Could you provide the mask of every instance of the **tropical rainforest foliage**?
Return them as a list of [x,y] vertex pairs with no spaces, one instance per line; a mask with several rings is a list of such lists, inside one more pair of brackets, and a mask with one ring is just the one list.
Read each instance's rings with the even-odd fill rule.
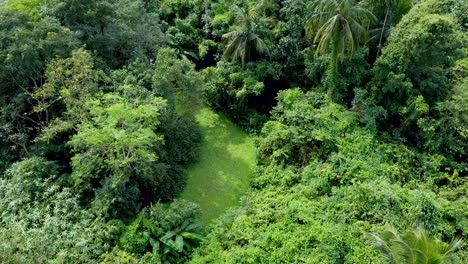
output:
[[[468,263],[468,78],[468,3],[464,0],[139,0],[0,0],[0,263]],[[226,201],[218,202],[209,195],[221,190]],[[245,192],[236,206],[228,209],[241,191]],[[205,169],[193,174],[197,162]],[[184,192],[192,182],[197,186]],[[214,189],[196,192],[200,187]],[[200,205],[195,201],[210,201]]]

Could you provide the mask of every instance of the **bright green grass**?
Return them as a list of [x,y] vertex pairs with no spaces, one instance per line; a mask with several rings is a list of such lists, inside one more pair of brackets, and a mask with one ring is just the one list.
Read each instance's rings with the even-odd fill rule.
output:
[[238,205],[240,197],[246,192],[249,187],[249,183],[255,164],[255,149],[252,138],[228,120],[224,115],[215,113],[205,106],[196,112],[195,117],[201,128],[203,135],[203,140],[201,144],[200,155],[199,159],[191,166],[187,170],[187,183],[185,188],[181,195],[181,198],[198,203],[201,207],[202,215],[202,221],[205,225],[231,207]]

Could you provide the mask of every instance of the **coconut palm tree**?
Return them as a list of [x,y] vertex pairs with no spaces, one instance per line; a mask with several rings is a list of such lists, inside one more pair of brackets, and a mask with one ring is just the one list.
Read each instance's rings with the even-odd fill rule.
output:
[[366,23],[375,20],[375,16],[369,11],[362,6],[355,0],[318,0],[311,3],[312,14],[307,21],[305,27],[307,35],[317,43],[316,51],[315,55],[331,52],[331,60],[328,74],[330,75],[331,81],[328,92],[331,98],[333,95],[333,90],[336,88],[338,80],[338,65],[339,55],[345,56],[347,55],[351,58],[354,53],[359,47],[360,44],[366,40],[368,31]]
[[261,55],[268,54],[269,51],[265,43],[260,36],[263,32],[260,30],[255,22],[256,18],[255,12],[248,13],[243,9],[237,6],[234,6],[237,16],[238,29],[224,34],[223,37],[227,42],[223,57],[234,62],[240,61],[243,64],[252,59],[255,54]]
[[383,252],[388,258],[392,264],[435,264],[450,263],[454,253],[461,245],[461,240],[455,240],[447,246],[443,245],[436,240],[432,238],[421,228],[420,228],[404,233],[401,237],[394,228],[389,227],[379,236],[374,234],[370,234],[373,238],[375,242],[375,247]]

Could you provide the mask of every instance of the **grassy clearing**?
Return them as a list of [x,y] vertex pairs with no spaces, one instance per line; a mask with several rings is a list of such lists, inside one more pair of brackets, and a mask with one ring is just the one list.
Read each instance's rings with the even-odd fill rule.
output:
[[187,184],[180,197],[184,199],[198,203],[201,207],[202,213],[202,222],[207,224],[231,207],[238,205],[240,197],[246,192],[249,187],[249,181],[255,165],[255,150],[253,139],[247,134],[228,120],[224,115],[215,113],[210,109],[206,107],[202,107],[195,113],[195,117],[201,128],[204,137],[201,145],[200,156],[199,160],[187,169]]

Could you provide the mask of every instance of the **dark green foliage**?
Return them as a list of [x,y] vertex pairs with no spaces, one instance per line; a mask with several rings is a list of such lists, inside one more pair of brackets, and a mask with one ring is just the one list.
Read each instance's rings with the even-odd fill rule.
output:
[[169,164],[170,163],[176,166],[176,164],[181,165],[186,165],[197,158],[198,154],[198,150],[196,146],[201,140],[201,135],[198,126],[192,119],[185,117],[179,117],[175,112],[171,112],[162,117],[161,126],[161,132],[164,136],[164,147]]
[[226,41],[226,46],[223,55],[224,58],[233,62],[239,62],[243,64],[265,54],[268,55],[269,51],[267,46],[260,36],[262,32],[257,25],[256,21],[257,19],[257,14],[253,11],[247,11],[237,6],[234,6],[237,16],[237,25],[238,29],[224,34],[222,36]]
[[374,15],[378,18],[374,26],[373,24],[374,29],[370,30],[371,37],[369,41],[371,45],[371,56],[377,58],[381,53],[381,49],[385,44],[394,27],[401,19],[411,8],[414,1],[410,0],[385,0],[381,1],[377,0],[363,0],[364,5],[371,9]]
[[0,109],[0,153],[2,157],[0,163],[0,172],[6,168],[9,162],[27,154],[31,151],[30,141],[36,132],[41,121],[37,115],[32,111],[33,105],[32,92],[44,83],[44,71],[48,62],[56,56],[68,56],[72,49],[78,47],[78,41],[70,30],[61,26],[55,18],[45,17],[37,21],[31,21],[27,15],[6,11],[0,9]]
[[167,44],[178,52],[183,57],[187,58],[200,64],[203,64],[203,59],[206,54],[201,53],[199,47],[210,48],[204,45],[203,36],[207,34],[206,14],[207,2],[205,5],[202,0],[180,1],[160,1],[154,4],[155,13],[159,14],[162,21],[162,27],[167,39]]
[[6,95],[10,95],[19,88],[27,89],[31,86],[39,87],[42,83],[42,76],[45,66],[50,60],[56,56],[66,56],[73,48],[77,47],[78,43],[73,33],[68,29],[61,26],[56,19],[47,16],[39,21],[31,21],[27,15],[0,10],[0,14],[2,23],[0,32],[1,36],[1,50],[0,57],[2,61],[0,77],[2,81],[0,87],[1,91]]
[[105,29],[104,33],[93,35],[87,42],[91,50],[96,50],[101,56],[113,66],[121,66],[130,59],[140,57],[154,59],[158,50],[163,43],[165,38],[161,31],[158,18],[156,14],[145,12],[143,1],[135,1],[127,0],[123,1],[119,0],[114,2],[113,7],[115,10],[115,14],[111,19],[107,31]]
[[287,80],[292,83],[292,86],[299,85],[303,85],[307,83],[304,74],[304,50],[310,46],[310,40],[304,35],[304,26],[307,15],[307,9],[305,8],[302,0],[293,0],[291,1],[283,1],[281,9],[279,11],[278,20],[273,30],[275,39],[276,39],[275,44],[270,47],[270,58],[281,66],[281,71]]
[[182,116],[182,117],[172,111],[168,111],[161,118],[160,132],[164,138],[164,143],[161,149],[159,150],[160,162],[166,165],[166,183],[157,187],[157,192],[153,190],[148,190],[149,193],[159,193],[160,198],[165,201],[175,198],[185,185],[184,168],[198,158],[198,145],[201,140],[201,134],[200,129],[196,123],[191,118]]
[[154,93],[167,99],[170,107],[175,109],[177,100],[180,103],[190,103],[197,104],[199,100],[200,92],[201,94],[205,85],[199,73],[195,71],[194,65],[187,59],[178,59],[174,49],[160,49],[156,62],[155,61],[156,66],[153,78],[153,84],[152,88]]
[[420,129],[422,137],[424,141],[424,148],[433,153],[439,151],[443,153],[448,157],[458,162],[466,162],[466,152],[468,148],[467,132],[468,116],[468,84],[465,79],[464,83],[457,85],[454,89],[454,93],[451,98],[437,105],[435,109],[436,112],[435,117],[425,117],[418,120],[418,126]]
[[161,32],[157,15],[146,12],[143,1],[114,1],[100,0],[84,1],[64,0],[66,1],[52,0],[47,2],[47,11],[61,19],[62,23],[73,30],[77,32],[81,40],[88,45],[89,49],[95,51],[108,63],[114,67],[121,66],[128,60],[140,56],[147,56],[150,58],[154,58],[158,48],[162,43],[163,38]]
[[386,110],[386,116],[381,119],[380,127],[399,137],[405,138],[408,143],[415,145],[421,144],[421,140],[417,130],[417,122],[419,118],[433,115],[436,104],[447,99],[453,89],[451,78],[455,61],[460,57],[462,44],[458,27],[454,18],[439,11],[440,1],[428,1],[415,6],[399,24],[390,38],[387,45],[382,52],[382,56],[377,60],[374,70],[374,77],[371,83],[371,99],[376,105]]
[[[371,76],[370,71],[370,67],[367,61],[368,57],[368,48],[358,49],[351,59],[342,60],[338,66],[338,74],[339,78],[337,84],[335,98],[336,101],[349,107],[355,96],[355,90],[365,86]],[[325,91],[326,87],[320,86],[330,81],[330,76],[326,75],[327,68],[331,59],[330,56],[325,56],[315,57],[312,51],[308,51],[305,57],[305,73],[308,78],[307,79],[315,86],[314,89],[320,91]]]

